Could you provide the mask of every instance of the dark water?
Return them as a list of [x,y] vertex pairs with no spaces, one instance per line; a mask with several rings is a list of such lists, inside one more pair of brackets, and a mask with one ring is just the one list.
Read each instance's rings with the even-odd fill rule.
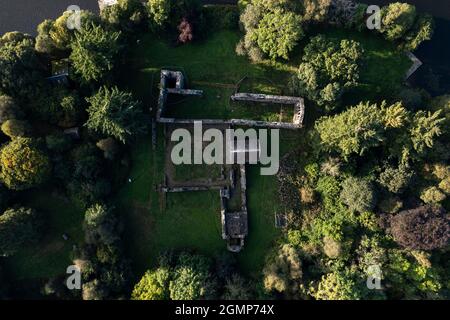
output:
[[71,5],[77,5],[82,9],[86,9],[95,12],[99,11],[97,0],[0,0],[0,34],[10,31],[19,31],[35,35],[37,25],[44,20],[50,18],[57,18]]

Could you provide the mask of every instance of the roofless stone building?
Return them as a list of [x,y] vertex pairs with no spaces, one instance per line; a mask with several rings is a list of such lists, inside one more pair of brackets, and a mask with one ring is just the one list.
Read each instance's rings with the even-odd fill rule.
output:
[[[161,69],[160,88],[156,113],[156,122],[167,124],[193,124],[197,121],[201,121],[205,124],[212,125],[226,125],[230,127],[236,125],[243,126],[285,129],[298,129],[302,127],[305,107],[303,98],[299,97],[281,96],[252,93],[237,93],[229,98],[234,101],[246,101],[260,103],[268,103],[292,105],[294,109],[294,115],[291,123],[285,122],[271,122],[242,119],[219,120],[215,119],[188,119],[168,118],[164,116],[167,100],[169,94],[187,96],[203,96],[203,91],[186,88],[185,78],[182,72]],[[245,164],[231,166],[228,178],[229,182],[227,187],[208,187],[195,185],[171,188],[167,186],[161,186],[161,192],[174,192],[201,191],[215,189],[219,189],[221,209],[220,213],[222,238],[227,241],[227,249],[232,252],[240,252],[244,246],[245,238],[248,234],[248,215],[246,195],[246,169]],[[259,157],[259,146],[252,149],[250,143],[241,145],[245,146],[240,149],[236,147],[238,143],[236,140],[235,148],[229,151],[233,153],[225,156],[233,157],[244,154],[247,164],[251,156]],[[236,210],[229,210],[229,202],[232,197],[239,197],[241,206]]]

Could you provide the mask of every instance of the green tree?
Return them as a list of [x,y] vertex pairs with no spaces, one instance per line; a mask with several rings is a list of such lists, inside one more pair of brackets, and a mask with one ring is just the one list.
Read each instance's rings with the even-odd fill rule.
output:
[[329,151],[333,150],[341,153],[344,159],[353,154],[362,155],[369,149],[380,145],[384,138],[385,123],[383,117],[383,112],[376,104],[364,103],[358,105],[350,108],[340,114],[330,117],[323,117],[316,122],[315,128],[319,135],[322,146]]
[[266,14],[259,22],[258,28],[255,30],[254,35],[256,42],[261,50],[268,55],[272,59],[280,58],[289,59],[289,53],[293,50],[297,43],[304,35],[301,26],[301,17],[291,12],[286,13],[280,10],[277,10],[272,13]]
[[417,19],[410,31],[406,34],[402,44],[401,45],[401,49],[408,50],[412,51],[417,49],[421,43],[427,40],[431,40],[433,33],[434,23],[433,19],[431,15],[426,14],[424,15],[420,15]]
[[352,40],[345,40],[337,41],[328,39],[321,35],[311,38],[309,43],[304,50],[303,61],[300,65],[296,74],[292,79],[292,85],[293,90],[322,106],[328,111],[335,107],[344,90],[355,86],[358,82],[361,59],[364,51],[359,43]]
[[9,189],[18,190],[23,190],[31,188],[46,181],[50,174],[51,166],[48,156],[39,148],[34,139],[18,137],[10,142],[0,150],[0,155],[1,177],[4,183]]
[[31,36],[16,32],[10,32],[4,34],[0,39],[0,90],[5,93],[15,98],[19,97],[23,98],[29,96],[32,89],[39,86],[43,72],[42,65],[39,60],[34,49],[34,40]]
[[6,95],[0,95],[0,124],[2,124],[6,121],[12,119],[18,119],[22,117],[23,116],[23,112],[21,111],[19,107],[11,97]]
[[349,270],[343,271],[337,271],[329,273],[323,276],[321,280],[318,285],[317,289],[312,291],[312,296],[318,300],[358,300],[363,298],[361,290],[355,278]]
[[76,33],[75,38],[72,44],[72,52],[70,56],[75,72],[79,75],[84,82],[96,81],[100,81],[108,76],[108,73],[113,69],[115,61],[121,48],[120,41],[119,41],[121,33],[108,30],[101,26],[92,23],[80,32]]
[[11,138],[20,137],[24,137],[29,136],[31,131],[31,127],[27,121],[21,120],[12,119],[5,121],[1,126],[1,130],[3,133]]
[[0,255],[10,255],[15,253],[23,245],[32,243],[38,240],[41,225],[39,219],[35,210],[23,207],[19,207],[6,210],[0,217]]
[[239,19],[245,30],[245,35],[235,50],[240,54],[248,54],[251,60],[256,61],[260,61],[263,57],[264,53],[273,59],[280,58],[288,59],[290,53],[304,35],[304,33],[301,25],[300,6],[298,2],[290,0],[280,0],[274,1],[256,0],[246,6]]
[[170,273],[168,269],[163,267],[161,267],[153,271],[147,271],[141,279],[135,286],[132,292],[131,297],[132,300],[169,300],[169,294],[168,287],[169,285]]
[[381,15],[382,16],[381,23],[381,31],[385,36],[389,40],[396,40],[400,39],[405,36],[408,31],[413,25],[417,15],[415,6],[405,3],[401,3],[397,2],[396,3],[392,3],[387,6],[382,8]]
[[89,117],[86,126],[90,129],[103,134],[112,136],[125,143],[133,136],[140,134],[145,133],[147,128],[146,121],[142,111],[140,103],[134,100],[131,93],[121,91],[116,87],[111,88],[101,87],[95,95],[87,99],[89,105],[87,110]]
[[388,190],[393,193],[402,193],[406,187],[407,187],[411,181],[414,174],[414,171],[404,165],[401,165],[397,168],[389,166],[381,173],[379,179],[379,183]]
[[143,25],[146,20],[147,15],[146,10],[143,4],[140,0],[118,0],[114,5],[105,7],[101,12],[101,16],[103,20],[114,26],[118,27],[121,31],[126,32],[131,32],[138,27]]
[[35,47],[36,51],[48,54],[52,54],[56,52],[57,48],[55,43],[53,39],[51,38],[50,33],[54,25],[54,21],[50,19],[46,19],[38,25],[37,29],[37,33]]
[[303,0],[299,2],[301,2],[303,6],[303,18],[305,21],[318,22],[323,22],[327,18],[331,2],[331,0]]
[[347,205],[350,210],[362,213],[367,211],[371,211],[375,204],[375,193],[371,184],[367,180],[354,177],[349,177],[343,181],[342,186],[342,190],[340,196],[341,201]]
[[435,138],[441,135],[441,125],[444,121],[444,118],[439,117],[441,113],[440,110],[434,113],[419,111],[414,116],[412,122],[412,126],[410,130],[411,136],[412,145],[415,151],[416,151],[420,154],[423,154],[427,148],[432,148]]
[[192,255],[184,253],[179,256],[177,265],[174,269],[172,279],[169,284],[170,298],[173,300],[194,300],[214,297],[215,291],[215,284],[209,273],[209,264],[206,258],[198,255]]
[[427,188],[422,192],[420,196],[421,200],[425,202],[426,203],[437,203],[441,202],[446,199],[446,195],[438,188],[434,186]]
[[162,26],[169,20],[171,8],[171,1],[169,0],[148,0],[147,4],[148,14],[150,18],[150,24],[152,27],[155,26],[161,27]]

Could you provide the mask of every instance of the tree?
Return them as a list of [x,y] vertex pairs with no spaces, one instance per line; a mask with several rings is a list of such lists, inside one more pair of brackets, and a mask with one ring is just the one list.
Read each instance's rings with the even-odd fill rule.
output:
[[163,267],[161,267],[153,271],[147,271],[141,279],[135,286],[132,292],[131,297],[132,300],[168,300],[169,296],[168,288],[169,284],[170,273],[168,269]]
[[4,95],[0,95],[0,124],[2,124],[8,120],[13,119],[18,119],[22,117],[23,113],[15,102],[10,96]]
[[355,177],[350,177],[343,181],[342,186],[342,190],[340,196],[341,201],[348,206],[350,210],[362,213],[367,211],[371,211],[374,207],[376,198],[371,183],[364,179],[360,179]]
[[86,210],[84,223],[85,227],[86,241],[88,243],[99,243],[110,245],[119,240],[117,229],[117,220],[113,213],[113,208],[106,206],[106,205],[97,203],[91,206]]
[[3,133],[11,138],[19,137],[24,137],[29,136],[29,135],[31,131],[31,127],[27,121],[12,119],[4,122],[1,126],[1,130]]
[[237,274],[233,274],[231,277],[226,280],[224,287],[224,292],[221,299],[228,300],[248,300],[252,298],[251,290],[249,285],[246,280]]
[[296,74],[292,79],[292,85],[293,90],[322,106],[328,111],[332,110],[336,105],[344,90],[353,87],[358,84],[359,76],[359,68],[364,51],[359,43],[352,40],[343,40],[339,41],[327,39],[325,36],[320,35],[311,39],[309,43],[305,47],[302,61]]
[[0,39],[0,90],[5,93],[15,98],[19,97],[22,98],[29,96],[35,87],[38,87],[42,80],[43,68],[38,58],[34,49],[34,40],[31,36],[16,32],[10,32],[4,34]]
[[435,138],[441,135],[441,125],[444,121],[444,118],[439,118],[441,112],[439,111],[433,113],[429,112],[419,111],[414,116],[412,122],[412,126],[410,130],[411,135],[411,139],[414,150],[420,154],[423,154],[427,148],[432,148]]
[[356,106],[348,109],[344,112],[332,117],[322,117],[316,123],[315,128],[320,138],[321,144],[326,150],[340,152],[344,159],[353,154],[362,155],[369,149],[380,145],[384,138],[385,123],[382,109],[375,104],[361,103]]
[[90,129],[103,134],[112,136],[125,144],[131,138],[136,135],[145,133],[147,128],[146,120],[143,114],[140,103],[134,100],[131,93],[121,91],[116,87],[111,88],[103,87],[93,96],[86,99],[89,104],[87,111],[89,116],[86,126]]
[[56,45],[53,39],[51,38],[50,33],[54,25],[54,21],[50,19],[46,19],[38,25],[37,30],[38,35],[36,36],[36,40],[35,47],[36,51],[43,53],[50,54],[54,53],[57,49]]
[[343,271],[337,271],[329,273],[323,276],[321,280],[318,285],[317,289],[312,292],[312,296],[318,300],[358,300],[362,298],[361,290],[358,285],[354,277],[350,271],[347,270]]
[[206,258],[198,255],[192,255],[183,253],[178,257],[178,261],[173,273],[173,277],[169,284],[170,298],[173,300],[195,300],[199,299],[210,298],[215,295],[215,283],[209,273],[209,264]]
[[332,1],[330,0],[302,0],[303,10],[303,18],[305,21],[316,22],[323,22],[327,18],[330,6]]
[[396,40],[400,39],[405,36],[408,31],[413,25],[417,15],[416,8],[412,5],[406,3],[402,3],[396,2],[397,3],[392,3],[387,6],[382,8],[381,15],[382,16],[381,23],[381,31],[385,36],[389,40]]
[[272,13],[266,14],[259,22],[258,28],[255,31],[254,36],[259,48],[272,59],[280,58],[289,59],[289,53],[293,50],[297,43],[304,35],[301,26],[301,17],[291,12],[284,13],[282,10],[277,10]]
[[118,0],[115,4],[110,6],[106,6],[101,12],[101,16],[103,20],[116,27],[120,30],[124,32],[131,32],[138,27],[143,25],[146,20],[147,14],[146,10],[143,4],[140,0]]
[[[69,50],[75,37],[76,28],[69,28],[70,20],[73,16],[73,11],[67,11],[55,20],[48,19],[39,24],[37,30],[38,34],[36,38],[36,42],[35,47],[36,51],[52,55],[58,55]],[[80,31],[93,22],[97,22],[98,18],[92,13],[89,11],[83,10],[77,14],[77,19],[79,14],[80,22]]]
[[425,202],[426,203],[437,203],[441,202],[446,199],[446,195],[438,188],[433,186],[426,189],[422,192],[420,196],[421,200]]
[[400,47],[405,50],[409,50],[412,51],[417,49],[421,43],[427,40],[431,40],[433,34],[434,24],[433,19],[431,15],[426,14],[424,15],[419,15],[410,31],[405,35],[403,42]]
[[10,255],[14,253],[23,245],[32,243],[38,240],[41,225],[36,211],[32,209],[23,207],[19,207],[6,210],[0,217],[0,255]]
[[9,143],[1,149],[0,154],[1,177],[4,183],[9,189],[16,190],[23,190],[31,188],[46,181],[50,174],[51,168],[50,162],[48,157],[37,145],[34,139],[18,137]]
[[413,250],[431,250],[444,247],[449,244],[450,234],[450,225],[448,216],[443,208],[438,206],[426,205],[409,210],[401,211],[390,219],[390,230],[396,242],[406,248]]
[[241,53],[247,53],[253,61],[258,61],[262,59],[264,53],[273,59],[280,58],[289,59],[289,54],[304,35],[301,25],[300,6],[298,2],[290,0],[280,0],[272,2],[262,0],[258,0],[246,5],[241,15],[240,20],[245,30],[245,36],[238,45],[237,51]]
[[100,81],[108,76],[108,73],[113,69],[115,61],[119,52],[120,52],[121,46],[119,40],[122,33],[118,32],[110,31],[101,26],[92,23],[80,32],[76,33],[75,38],[72,44],[72,52],[70,56],[75,72],[79,75],[84,82],[96,81]]
[[293,298],[298,294],[300,283],[302,279],[302,264],[299,256],[294,247],[284,243],[274,255],[270,257],[265,266],[263,271],[264,279],[264,287],[267,292],[276,291],[284,294],[288,297]]
[[187,18],[183,18],[181,22],[178,27],[178,31],[180,32],[178,39],[182,44],[188,43],[192,41],[194,37],[193,34],[193,25],[191,24]]
[[397,168],[389,166],[381,173],[379,179],[379,183],[388,190],[393,193],[402,193],[407,186],[408,186],[412,179],[414,173],[409,167],[408,169],[405,165],[401,165]]
[[156,26],[160,27],[164,25],[168,20],[170,15],[171,7],[171,1],[169,0],[148,0],[147,4],[148,14],[150,18],[150,23],[151,27]]

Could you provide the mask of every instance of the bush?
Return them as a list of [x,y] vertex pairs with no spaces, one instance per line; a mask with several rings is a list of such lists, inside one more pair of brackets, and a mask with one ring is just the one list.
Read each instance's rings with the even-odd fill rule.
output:
[[380,175],[379,179],[379,183],[393,193],[402,193],[407,186],[408,186],[412,179],[414,172],[401,164],[399,168],[387,167]]
[[361,291],[355,278],[349,271],[337,271],[324,275],[318,285],[318,288],[312,292],[313,297],[319,300],[358,300],[362,298]]
[[329,237],[324,237],[323,242],[323,250],[326,256],[332,259],[338,258],[341,254],[342,253],[342,249],[341,244],[337,241]]
[[131,297],[132,300],[168,300],[169,296],[168,287],[170,274],[168,269],[161,267],[153,271],[147,271],[140,281],[136,284],[132,292]]
[[421,193],[420,198],[426,203],[437,203],[441,202],[446,199],[446,195],[438,188],[433,186],[426,189]]
[[372,187],[371,183],[366,180],[353,177],[348,177],[342,184],[342,190],[340,196],[341,201],[347,205],[350,210],[360,212],[371,211],[375,204],[375,194]]

